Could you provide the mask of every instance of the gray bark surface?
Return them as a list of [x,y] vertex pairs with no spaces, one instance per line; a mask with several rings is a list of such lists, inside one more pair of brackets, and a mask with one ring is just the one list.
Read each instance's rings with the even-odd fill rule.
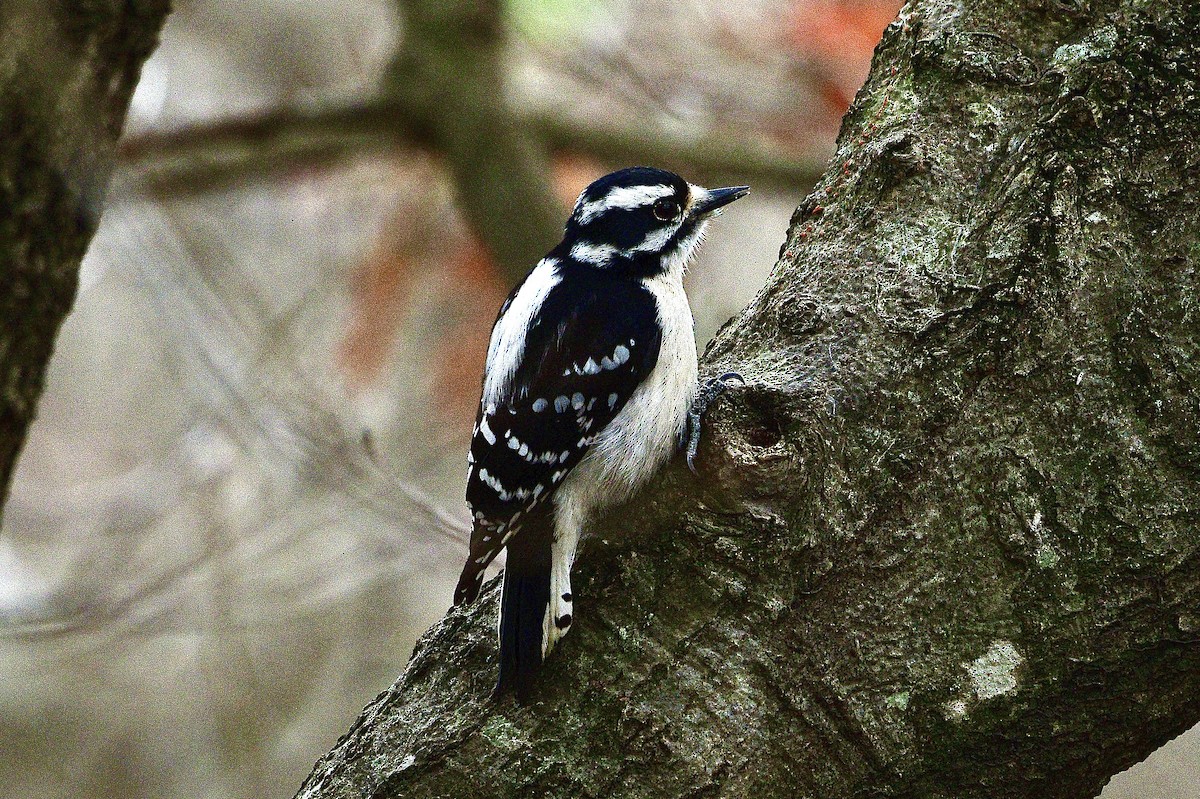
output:
[[76,0],[60,3],[8,0],[0,7],[0,321],[0,508],[7,496],[10,477],[40,396],[45,372],[57,332],[74,299],[80,262],[97,226],[114,160],[115,147],[142,64],[157,44],[159,31],[170,6],[167,0]]
[[1093,797],[1114,774],[1200,720],[1200,221],[1200,7],[1186,2],[912,1],[882,38],[867,85],[848,114],[830,170],[796,212],[772,279],[752,304],[720,333],[704,359],[708,373],[738,369],[748,380],[710,410],[697,481],[675,464],[644,494],[603,521],[577,564],[575,626],[545,668],[540,701],[528,708],[488,701],[496,666],[494,583],[476,605],[453,610],[423,637],[402,677],[374,701],[301,787],[301,797]]

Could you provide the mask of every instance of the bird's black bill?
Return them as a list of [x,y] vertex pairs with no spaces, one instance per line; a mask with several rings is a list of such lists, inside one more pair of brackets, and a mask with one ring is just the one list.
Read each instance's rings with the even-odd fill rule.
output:
[[750,189],[748,185],[707,190],[707,195],[694,203],[690,211],[693,216],[699,216],[710,213],[748,194]]

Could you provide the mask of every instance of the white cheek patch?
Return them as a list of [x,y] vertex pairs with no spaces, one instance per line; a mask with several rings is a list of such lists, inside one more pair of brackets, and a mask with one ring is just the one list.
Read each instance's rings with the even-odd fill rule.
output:
[[707,219],[697,224],[690,234],[678,242],[670,255],[663,260],[663,267],[666,273],[673,276],[677,279],[681,280],[694,256],[703,240],[705,230],[707,226]]
[[650,232],[642,242],[632,249],[638,252],[657,252],[662,251],[670,240],[676,233],[679,227],[679,223],[672,226]]
[[606,244],[599,244],[584,242],[579,242],[572,247],[570,254],[572,259],[597,266],[607,265],[616,255],[626,253],[616,247]]
[[576,206],[574,214],[578,223],[583,226],[605,211],[616,208],[631,209],[646,206],[657,200],[673,195],[675,190],[672,185],[658,185],[624,187],[620,186],[612,188],[602,198],[584,203],[582,196]]

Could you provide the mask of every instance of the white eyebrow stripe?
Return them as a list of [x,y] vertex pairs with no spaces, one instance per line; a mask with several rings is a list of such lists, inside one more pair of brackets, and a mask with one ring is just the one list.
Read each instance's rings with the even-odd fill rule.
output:
[[576,210],[577,221],[581,224],[586,224],[605,211],[615,208],[630,209],[641,207],[673,194],[675,190],[672,185],[661,185],[623,186],[612,187],[602,198],[580,204]]

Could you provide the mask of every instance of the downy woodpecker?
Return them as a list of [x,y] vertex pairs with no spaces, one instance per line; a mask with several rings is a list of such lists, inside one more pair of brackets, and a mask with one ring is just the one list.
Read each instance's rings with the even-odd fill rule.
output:
[[466,498],[474,519],[469,554],[455,593],[455,605],[472,601],[479,593],[485,568],[507,546],[499,623],[500,669],[496,695],[515,688],[519,699],[526,700],[541,662],[572,624],[571,569],[581,531],[598,510],[628,498],[681,446],[686,446],[691,467],[704,405],[722,388],[729,374],[697,393],[697,355],[691,310],[681,282],[709,218],[725,205],[749,193],[745,186],[707,190],[659,168],[635,167],[608,174],[583,190],[566,225],[563,240],[531,270],[505,301],[492,330],[478,414],[468,458]]

